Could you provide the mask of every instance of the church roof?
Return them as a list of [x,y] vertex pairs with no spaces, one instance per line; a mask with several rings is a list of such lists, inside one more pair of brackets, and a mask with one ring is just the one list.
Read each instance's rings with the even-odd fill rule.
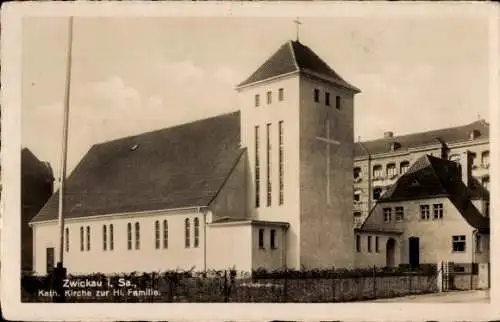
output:
[[483,120],[478,121],[465,125],[411,134],[384,138],[362,142],[356,142],[354,152],[355,157],[362,157],[371,154],[376,154],[392,152],[391,147],[392,143],[397,143],[397,149],[394,151],[404,151],[413,148],[438,144],[442,141],[448,144],[471,141],[471,133],[475,130],[475,135],[473,140],[480,140],[489,138],[489,124]]
[[308,47],[297,41],[289,41],[284,44],[266,61],[252,74],[244,81],[236,87],[243,87],[248,85],[291,73],[298,72],[325,79],[343,87],[354,91],[359,92],[357,88],[347,82],[339,75],[325,62]]
[[[98,215],[157,210],[197,206],[208,206],[219,190],[244,151],[240,146],[240,112],[234,112],[173,127],[94,145],[83,158],[66,181],[65,218],[89,217]],[[49,200],[32,222],[37,222],[57,219],[58,203],[58,191]]]
[[418,159],[403,176],[382,195],[378,203],[440,197],[447,197],[454,205],[462,215],[465,220],[472,226],[479,229],[489,229],[489,219],[483,216],[471,202],[472,192],[465,185],[462,181],[459,165],[454,162],[434,157],[429,155],[425,155]]

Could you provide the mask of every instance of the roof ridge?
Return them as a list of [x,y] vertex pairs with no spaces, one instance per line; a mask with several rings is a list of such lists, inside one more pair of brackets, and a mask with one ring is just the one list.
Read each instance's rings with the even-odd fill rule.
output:
[[298,62],[296,58],[295,51],[293,45],[293,41],[291,40],[288,41],[289,49],[290,49],[293,60],[293,62],[298,72],[299,71],[301,70],[298,64]]

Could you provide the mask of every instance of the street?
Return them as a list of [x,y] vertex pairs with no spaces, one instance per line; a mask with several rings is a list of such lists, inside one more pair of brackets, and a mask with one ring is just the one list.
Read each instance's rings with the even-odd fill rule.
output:
[[451,291],[447,292],[417,295],[408,296],[396,298],[374,300],[373,302],[379,303],[382,302],[402,302],[425,303],[488,303],[490,300],[490,290],[473,290],[471,291]]

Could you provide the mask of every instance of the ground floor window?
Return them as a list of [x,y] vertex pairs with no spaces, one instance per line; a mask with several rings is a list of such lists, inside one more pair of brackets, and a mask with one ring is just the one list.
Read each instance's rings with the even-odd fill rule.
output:
[[466,247],[466,239],[465,235],[459,235],[457,236],[453,236],[452,239],[452,251],[455,252],[464,252]]

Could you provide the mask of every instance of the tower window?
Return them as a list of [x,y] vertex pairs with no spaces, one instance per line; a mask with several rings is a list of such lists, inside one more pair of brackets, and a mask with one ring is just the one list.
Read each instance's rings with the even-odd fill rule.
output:
[[185,220],[185,247],[188,248],[190,247],[190,221],[187,217]]
[[254,104],[255,102],[255,107],[259,107],[260,105],[260,96],[261,95],[257,94],[255,96],[255,100]]
[[273,92],[269,91],[267,93],[267,104],[271,104],[272,102],[272,93]]
[[379,187],[373,189],[373,198],[374,200],[378,200],[380,197],[382,193],[382,189]]
[[319,89],[314,89],[314,102],[317,102],[315,103],[319,102],[319,96],[320,92],[319,94]]
[[137,221],[135,224],[135,249],[140,249],[140,225]]
[[159,221],[155,221],[155,248],[158,249],[160,248],[160,226]]
[[103,238],[103,250],[106,251],[107,249],[107,229],[106,225],[104,225],[102,226],[103,230],[102,228]]
[[90,226],[88,226],[86,227],[87,239],[87,251],[90,251],[91,247],[91,243],[90,230]]
[[341,109],[341,105],[342,101],[341,103],[341,98],[340,96],[336,96],[336,101],[335,103],[336,109]]
[[130,250],[132,249],[132,227],[131,223],[128,223],[127,226],[127,249]]
[[284,202],[284,134],[283,121],[280,121],[279,124],[279,203],[281,206]]
[[325,104],[328,106],[330,106],[330,94],[329,92],[325,92]]
[[276,230],[274,229],[273,228],[270,232],[270,245],[271,249],[276,249],[277,247],[276,238],[277,240],[276,236],[277,238],[276,234]]
[[256,208],[260,207],[260,165],[259,146],[260,145],[259,138],[259,126],[255,126],[255,206]]
[[114,250],[114,231],[113,224],[110,224],[109,231],[109,236],[110,240],[109,245],[109,250],[112,251]]
[[278,91],[278,99],[279,101],[283,101],[284,99],[284,89],[282,88],[281,87]]
[[168,222],[167,220],[163,220],[163,247],[164,249],[168,248]]
[[258,243],[259,249],[264,249],[264,229],[259,229],[259,236]]
[[266,130],[267,144],[266,164],[267,186],[267,207],[271,206],[272,196],[272,192],[271,171],[271,124],[267,124]]

